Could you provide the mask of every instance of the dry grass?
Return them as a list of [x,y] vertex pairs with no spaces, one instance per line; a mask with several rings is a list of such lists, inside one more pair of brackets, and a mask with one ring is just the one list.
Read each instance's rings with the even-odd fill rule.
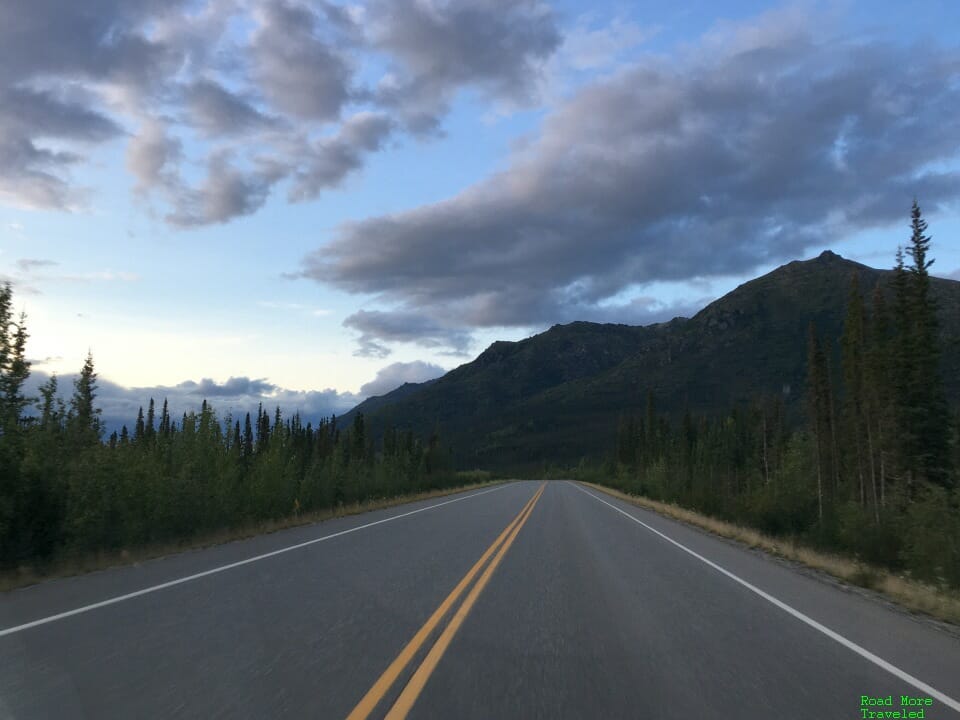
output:
[[874,566],[870,566],[845,557],[823,553],[791,541],[771,537],[754,530],[705,516],[678,506],[631,495],[593,483],[584,482],[582,483],[619,499],[724,537],[827,574],[844,582],[873,590],[908,610],[925,613],[937,619],[960,625],[960,594],[930,586]]
[[466,483],[459,486],[388,498],[380,498],[319,511],[241,526],[209,533],[178,542],[161,543],[135,548],[63,558],[43,567],[25,565],[12,572],[0,573],[0,592],[30,585],[49,579],[79,575],[114,567],[129,565],[182,552],[214,546],[275,532],[280,530],[312,524],[335,518],[353,515],[495,485],[506,481],[502,480],[488,480],[481,482]]

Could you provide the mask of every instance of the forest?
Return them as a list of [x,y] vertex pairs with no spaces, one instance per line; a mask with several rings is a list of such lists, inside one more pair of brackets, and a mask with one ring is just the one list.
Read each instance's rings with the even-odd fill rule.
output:
[[187,540],[211,532],[378,499],[463,484],[465,475],[454,473],[449,456],[436,433],[423,441],[409,432],[389,431],[376,448],[365,430],[363,415],[356,415],[349,427],[339,428],[335,417],[304,425],[297,414],[284,419],[278,407],[272,414],[261,407],[255,417],[221,417],[205,399],[199,412],[187,412],[178,419],[170,417],[166,400],[158,410],[152,398],[133,423],[106,437],[97,406],[97,373],[89,354],[67,403],[61,400],[56,375],[41,386],[39,399],[24,396],[24,386],[31,368],[25,354],[28,335],[25,317],[12,315],[13,294],[9,284],[0,290],[0,467],[0,571],[27,565],[40,567],[65,558]]
[[842,337],[822,337],[813,323],[808,328],[805,421],[801,428],[788,426],[781,397],[762,397],[720,416],[698,416],[689,412],[673,425],[657,411],[655,396],[648,392],[644,416],[624,416],[619,423],[615,455],[602,467],[581,466],[578,476],[631,493],[676,504],[712,516],[880,566],[941,587],[960,588],[960,442],[956,412],[948,409],[938,362],[943,342],[929,290],[930,238],[918,204],[914,203],[911,220],[912,234],[905,253],[898,249],[891,281],[862,289],[856,274],[851,277]]

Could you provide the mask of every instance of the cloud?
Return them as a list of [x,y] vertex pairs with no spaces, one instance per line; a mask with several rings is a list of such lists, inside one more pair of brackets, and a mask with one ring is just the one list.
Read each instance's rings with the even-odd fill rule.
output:
[[[71,184],[69,170],[80,161],[80,153],[58,147],[63,144],[100,143],[121,135],[120,124],[97,108],[96,94],[88,85],[99,83],[112,83],[147,92],[172,69],[176,57],[141,33],[138,25],[161,9],[171,9],[180,4],[155,1],[98,0],[95,4],[51,1],[9,0],[0,10],[0,201],[32,208],[71,209],[84,198]],[[52,141],[58,144],[56,148],[43,145]]]
[[355,355],[382,358],[387,357],[392,351],[383,342],[399,342],[410,343],[426,348],[450,348],[457,354],[464,354],[470,343],[469,333],[454,327],[447,326],[423,314],[412,312],[401,312],[371,311],[361,310],[345,318],[343,326],[359,332],[358,345]]
[[170,134],[166,123],[156,118],[145,118],[136,133],[127,146],[126,161],[129,170],[137,180],[135,191],[145,193],[162,186],[168,193],[174,193],[179,185],[179,164],[183,156],[182,143]]
[[462,2],[435,3],[416,0],[390,0],[372,3],[367,18],[370,26],[369,41],[393,60],[393,70],[383,78],[377,90],[380,101],[399,110],[408,129],[418,133],[435,130],[454,93],[462,87],[474,87],[491,99],[526,104],[534,100],[543,63],[560,45],[561,37],[551,8],[536,0],[466,0]]
[[[347,412],[367,397],[385,393],[407,382],[422,382],[444,375],[444,368],[425,362],[415,361],[394,363],[379,370],[375,378],[362,386],[359,393],[341,392],[334,389],[299,391],[281,387],[265,378],[231,377],[221,383],[209,377],[198,381],[186,380],[173,386],[125,387],[102,377],[98,379],[96,405],[102,409],[102,417],[109,433],[126,425],[132,432],[139,408],[147,409],[150,399],[154,399],[158,418],[164,399],[168,401],[171,416],[178,421],[183,412],[198,411],[203,400],[208,400],[222,420],[229,413],[241,422],[246,411],[255,415],[259,404],[272,413],[279,406],[285,418],[298,411],[304,424]],[[28,396],[39,397],[39,388],[51,376],[35,367],[61,358],[34,360],[35,368],[29,377],[25,389]],[[66,401],[72,393],[76,373],[58,376],[59,395]]]
[[130,282],[137,282],[141,277],[135,273],[124,271],[115,271],[108,269],[106,270],[96,271],[81,273],[75,273],[58,275],[44,279],[55,283],[64,282],[111,282],[115,281]]
[[[173,386],[125,387],[100,376],[98,383],[96,405],[102,409],[102,418],[107,432],[118,431],[125,424],[132,432],[139,408],[147,409],[150,398],[154,399],[158,418],[164,399],[168,401],[170,415],[178,422],[182,414],[199,410],[203,400],[207,399],[223,420],[229,412],[234,420],[241,419],[249,411],[254,417],[260,404],[271,413],[279,406],[285,418],[299,411],[303,422],[317,422],[334,414],[342,414],[356,405],[363,398],[352,393],[342,393],[332,389],[312,391],[298,391],[282,388],[261,378],[233,377],[222,383],[206,378],[198,382],[188,380]],[[49,378],[49,374],[34,370],[27,381],[26,391],[29,396],[39,397],[38,387]],[[69,374],[58,377],[59,395],[67,400],[71,394],[77,375]]]
[[75,152],[44,147],[43,142],[97,143],[120,136],[121,128],[111,119],[89,107],[87,95],[68,84],[63,84],[51,89],[34,89],[18,85],[0,86],[0,199],[16,200],[19,205],[38,208],[66,208],[78,200],[78,194],[70,188],[64,178],[80,158]]
[[174,191],[174,210],[165,217],[173,225],[187,227],[217,223],[223,223],[240,216],[252,214],[264,204],[271,188],[282,176],[281,170],[267,166],[245,174],[237,168],[229,151],[223,150],[215,153],[209,158],[206,178],[199,188],[180,187]]
[[277,124],[278,120],[259,111],[247,100],[236,94],[230,92],[217,82],[205,79],[200,79],[185,87],[185,99],[191,122],[210,137],[242,134],[259,129],[269,129]]
[[45,365],[62,361],[64,356],[47,356],[43,358],[28,359],[28,361],[33,368],[39,367]]
[[371,112],[362,112],[349,118],[334,137],[322,139],[314,143],[306,143],[301,154],[302,162],[295,172],[294,182],[288,196],[293,202],[314,199],[322,190],[338,186],[348,174],[363,165],[363,154],[378,151],[395,126],[393,121],[385,115]]
[[673,58],[645,57],[619,73],[583,87],[546,117],[539,137],[515,152],[508,167],[450,198],[410,210],[340,225],[332,242],[304,259],[301,274],[345,291],[373,297],[392,309],[353,315],[346,324],[361,331],[361,352],[385,356],[384,342],[409,341],[464,349],[471,328],[549,324],[565,318],[604,318],[616,297],[656,280],[677,281],[739,274],[801,254],[805,248],[867,228],[903,221],[915,194],[929,213],[957,202],[960,173],[930,169],[932,163],[953,159],[960,150],[960,52],[934,45],[907,47],[821,38],[815,22],[791,12],[770,13],[740,26],[727,25]]
[[[264,205],[277,184],[285,182],[288,202],[308,201],[341,184],[397,133],[435,134],[457,93],[469,87],[499,102],[532,102],[543,63],[561,42],[552,12],[538,1],[474,0],[452,3],[428,3],[417,0],[369,0],[363,5],[301,0],[90,0],[9,0],[0,7],[0,202],[24,207],[69,210],[87,205],[96,191],[74,185],[94,146],[120,140],[126,143],[126,163],[136,195],[158,217],[181,229],[226,222],[254,213]],[[194,167],[206,168],[206,177],[198,181],[192,173]],[[374,79],[385,67],[388,71],[378,84]]]
[[232,377],[220,384],[209,378],[204,378],[198,383],[191,381],[187,381],[177,386],[178,389],[183,389],[194,395],[200,395],[204,397],[238,397],[248,395],[262,396],[270,394],[277,390],[277,385],[268,382],[265,378],[253,379],[246,377]]
[[361,386],[359,396],[364,398],[383,395],[397,388],[406,383],[421,383],[442,376],[446,371],[438,365],[421,361],[396,362],[386,366],[378,371],[375,379]]
[[252,43],[254,66],[253,70],[261,87],[274,104],[283,111],[302,119],[327,121],[337,119],[342,108],[350,98],[351,67],[332,42],[323,39],[319,34],[319,23],[316,14],[306,6],[278,0],[263,5],[254,13],[259,24]]
[[650,39],[659,32],[659,28],[642,26],[634,22],[618,18],[601,27],[595,27],[591,16],[582,16],[565,36],[559,52],[564,62],[576,70],[591,70],[615,65],[624,53],[635,48]]
[[29,273],[38,268],[49,267],[59,265],[56,261],[45,259],[38,259],[24,258],[17,260],[16,264],[20,271],[25,273]]

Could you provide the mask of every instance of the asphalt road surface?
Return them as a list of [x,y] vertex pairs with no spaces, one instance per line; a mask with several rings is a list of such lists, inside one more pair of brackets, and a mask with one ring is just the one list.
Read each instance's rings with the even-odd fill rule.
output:
[[[519,482],[384,510],[0,594],[0,718],[434,718],[504,720],[515,718],[773,719],[842,720],[873,717],[864,712],[920,711],[925,718],[960,718],[960,637],[865,596],[572,482]],[[863,705],[863,697],[891,701],[891,705]],[[901,708],[901,695],[926,703]]]

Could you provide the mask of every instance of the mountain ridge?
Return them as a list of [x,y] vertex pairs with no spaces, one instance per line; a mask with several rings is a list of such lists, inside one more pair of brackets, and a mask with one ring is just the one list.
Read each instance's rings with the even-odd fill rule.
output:
[[[799,420],[805,373],[807,327],[811,319],[828,342],[839,367],[838,344],[853,272],[857,273],[867,303],[875,285],[893,273],[846,259],[826,250],[814,259],[793,261],[742,284],[690,317],[644,326],[577,321],[556,326],[522,341],[495,341],[475,359],[434,380],[411,388],[406,385],[378,398],[371,406],[366,400],[343,417],[346,422],[361,411],[375,436],[391,425],[428,434],[437,424],[460,465],[504,467],[546,462],[572,462],[583,456],[595,457],[608,450],[620,415],[644,412],[647,392],[652,392],[659,409],[674,417],[687,410],[708,414],[725,411],[758,396],[780,395],[794,421]],[[960,399],[960,282],[932,277],[931,287],[938,306],[945,351],[941,366],[949,401]]]

